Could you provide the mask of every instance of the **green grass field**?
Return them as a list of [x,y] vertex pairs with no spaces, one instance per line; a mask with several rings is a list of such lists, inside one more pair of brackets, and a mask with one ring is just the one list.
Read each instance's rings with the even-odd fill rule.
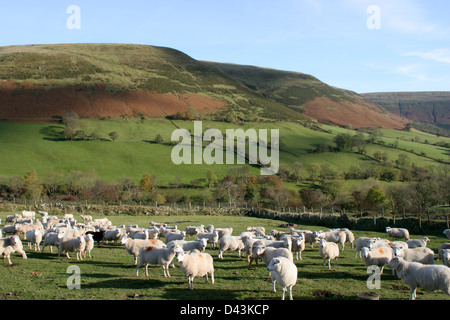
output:
[[[281,296],[280,290],[276,293],[271,292],[271,285],[267,270],[262,264],[248,268],[245,258],[239,258],[236,252],[225,252],[223,261],[217,258],[217,250],[206,249],[214,257],[215,276],[216,284],[206,284],[203,279],[194,279],[194,291],[187,290],[187,280],[176,263],[176,269],[170,269],[171,278],[164,278],[162,270],[159,266],[150,266],[148,279],[145,275],[144,268],[141,268],[139,277],[135,277],[135,269],[132,258],[121,245],[107,244],[93,247],[92,259],[76,260],[74,254],[69,261],[64,257],[58,260],[56,250],[52,253],[46,248],[44,253],[31,251],[23,242],[28,259],[24,261],[18,253],[12,255],[13,266],[6,265],[0,266],[1,299],[18,300],[145,300],[279,300]],[[380,294],[382,300],[408,300],[409,291],[396,276],[392,276],[388,268],[381,276],[381,289],[368,290],[367,285],[368,273],[360,258],[353,258],[354,251],[348,244],[339,259],[339,265],[332,263],[332,269],[324,268],[317,247],[313,248],[307,246],[302,255],[303,260],[295,261],[299,274],[298,282],[293,291],[294,299],[307,300],[333,300],[338,299],[351,300],[356,299],[356,293],[374,291]],[[247,226],[265,226],[267,234],[271,229],[288,230],[278,227],[284,221],[238,216],[209,216],[199,215],[177,216],[121,216],[108,216],[114,225],[133,224],[146,227],[150,220],[157,222],[166,222],[183,230],[187,225],[212,224],[216,227],[234,227],[234,236],[245,230]],[[81,274],[81,290],[71,290],[67,288],[67,282],[72,273],[67,273],[67,268],[74,265],[79,266]],[[429,292],[419,289],[417,300],[450,300],[443,292]],[[429,236],[430,240],[429,247],[436,251],[440,244],[449,241],[443,236]],[[356,231],[355,236],[373,236],[386,237],[383,233]],[[299,229],[319,230],[324,228],[317,226],[298,226]],[[8,213],[2,212],[0,216],[3,222]],[[413,239],[423,235],[412,235]]]
[[[237,166],[236,164],[216,165],[174,165],[171,160],[171,153],[173,146],[151,143],[159,133],[169,143],[172,132],[177,128],[193,129],[193,121],[171,121],[164,119],[149,119],[145,120],[129,119],[92,120],[82,119],[79,127],[88,135],[95,131],[102,140],[66,141],[59,139],[64,126],[56,124],[0,122],[0,149],[2,153],[0,160],[0,175],[24,175],[27,171],[35,170],[40,177],[49,172],[67,173],[72,170],[87,171],[93,168],[104,181],[113,181],[125,176],[131,178],[137,182],[147,173],[157,175],[161,185],[167,185],[179,176],[184,184],[194,179],[205,179],[208,170],[213,170],[220,179],[227,175],[230,168]],[[222,122],[210,121],[203,121],[203,130],[214,127],[225,133],[227,129],[265,129],[279,129],[281,138],[280,163],[290,165],[297,161],[302,162],[307,170],[315,163],[324,164],[335,170],[347,170],[353,165],[363,165],[374,161],[370,158],[376,150],[386,151],[389,160],[395,161],[403,151],[385,146],[369,144],[366,156],[354,153],[310,153],[321,143],[334,146],[333,139],[336,134],[343,132],[355,132],[336,127],[322,126],[327,130],[332,130],[332,134],[310,129],[294,123],[285,122],[269,123],[251,122],[241,126]],[[448,149],[416,142],[402,140],[398,144],[412,150],[416,153],[424,152],[429,156],[444,160],[448,157]],[[421,166],[437,165],[437,162],[410,152],[406,152],[411,162]],[[119,137],[113,143],[107,135],[113,131],[117,132]],[[250,174],[259,176],[259,168],[250,166]],[[385,134],[386,145],[396,132]],[[423,135],[418,133],[423,141]]]

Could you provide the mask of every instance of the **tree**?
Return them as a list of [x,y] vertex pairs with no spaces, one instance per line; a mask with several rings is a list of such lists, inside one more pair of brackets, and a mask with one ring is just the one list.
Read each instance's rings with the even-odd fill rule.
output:
[[333,140],[333,141],[336,145],[338,150],[341,151],[347,151],[351,150],[352,146],[352,137],[350,134],[342,133],[343,134],[338,134]]
[[65,124],[65,128],[63,132],[63,138],[67,140],[72,140],[75,136],[76,131],[79,127],[79,117],[75,112],[71,110],[67,110],[64,114],[62,118],[63,123]]
[[159,144],[163,144],[165,141],[165,140],[162,136],[161,134],[157,134],[154,140],[155,143]]
[[436,182],[429,179],[415,183],[410,186],[410,194],[412,202],[422,213],[428,208],[438,203],[438,185]]
[[317,208],[327,205],[329,200],[327,196],[319,190],[313,190],[305,189],[300,191],[300,195],[304,206],[308,208]]
[[26,174],[22,179],[24,194],[26,198],[31,199],[38,199],[40,196],[42,192],[43,188],[41,184],[39,182],[36,171],[33,170],[26,173]]
[[376,185],[369,190],[365,198],[365,201],[370,205],[378,207],[379,206],[385,203],[387,199],[386,195],[383,189],[378,185]]
[[145,174],[141,180],[140,183],[140,188],[142,191],[149,192],[152,190],[152,182],[153,180],[151,175],[149,174]]
[[304,173],[303,168],[303,164],[300,162],[295,162],[292,164],[292,168],[293,172],[292,174],[294,178],[295,178],[297,183],[302,179],[304,179],[305,174]]
[[110,138],[113,142],[118,139],[119,136],[117,132],[111,132],[108,134]]
[[210,169],[207,173],[207,177],[206,180],[208,187],[209,188],[210,188],[216,185],[218,181],[218,179],[215,173],[211,170]]

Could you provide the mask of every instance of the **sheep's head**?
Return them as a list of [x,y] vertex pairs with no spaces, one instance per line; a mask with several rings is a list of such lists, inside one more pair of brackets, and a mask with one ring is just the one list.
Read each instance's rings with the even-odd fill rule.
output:
[[363,258],[367,258],[370,251],[370,249],[366,247],[363,247],[361,250],[361,257]]
[[281,259],[279,258],[273,258],[267,267],[267,270],[270,271],[277,271],[281,262]]
[[322,238],[321,240],[320,238],[319,245],[321,248],[325,246],[326,246],[327,241],[326,240]]
[[207,239],[203,238],[199,240],[201,243],[202,248],[202,252],[205,251],[207,244]]
[[184,261],[184,259],[186,255],[186,254],[182,249],[180,250],[177,249],[176,252],[176,257],[178,262],[180,262]]
[[450,249],[444,249],[443,251],[442,258],[443,256],[443,261],[449,261],[450,259]]
[[266,246],[260,245],[262,246],[255,246],[253,249],[253,257],[259,256],[259,255],[263,254],[266,249]]
[[402,262],[404,261],[403,258],[399,257],[394,257],[387,263],[388,268],[393,269],[397,269],[401,263]]
[[401,247],[397,246],[393,246],[392,250],[393,249],[394,256],[398,257],[402,256],[402,253],[403,249]]

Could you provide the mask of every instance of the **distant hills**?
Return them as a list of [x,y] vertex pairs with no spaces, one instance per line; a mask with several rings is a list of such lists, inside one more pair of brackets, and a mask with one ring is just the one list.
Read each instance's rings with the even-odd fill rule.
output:
[[391,112],[409,119],[413,121],[418,121],[427,123],[450,130],[450,92],[389,92],[385,93],[381,92],[379,93],[370,93],[360,94],[364,97],[382,106]]
[[220,118],[251,120],[258,118],[282,120],[290,119],[297,120],[315,119],[321,122],[354,127],[366,127],[403,128],[408,121],[399,113],[389,111],[362,96],[350,91],[329,86],[312,76],[300,73],[237,65],[198,61],[179,51],[170,48],[125,44],[61,44],[0,47],[0,119],[14,121],[50,121],[62,116],[66,110],[72,110],[82,117],[89,118],[146,116],[151,117],[161,117],[174,115],[180,112],[189,112],[194,115],[213,114]]

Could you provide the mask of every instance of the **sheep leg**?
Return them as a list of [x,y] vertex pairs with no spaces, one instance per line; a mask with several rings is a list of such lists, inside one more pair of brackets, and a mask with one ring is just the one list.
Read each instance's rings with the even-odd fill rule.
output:
[[289,292],[290,300],[293,300],[293,293],[292,295],[293,286],[290,286],[289,288]]
[[286,287],[282,287],[282,295],[281,300],[285,300],[285,297]]
[[208,274],[207,272],[205,275],[205,283],[209,283]]
[[69,260],[70,258],[69,253],[70,252],[66,251],[66,256]]
[[145,273],[147,277],[149,276],[148,273],[148,264],[149,266],[148,262],[145,266]]
[[215,280],[214,279],[214,272],[211,272],[211,284],[214,284]]
[[416,292],[417,288],[416,287],[412,287],[411,285],[410,289],[410,293],[411,292],[409,300],[415,300],[416,298]]
[[276,290],[276,280],[272,280],[272,290],[275,294]]
[[188,278],[188,288],[189,290],[193,290],[194,289],[193,286],[193,278],[194,277],[190,276]]

